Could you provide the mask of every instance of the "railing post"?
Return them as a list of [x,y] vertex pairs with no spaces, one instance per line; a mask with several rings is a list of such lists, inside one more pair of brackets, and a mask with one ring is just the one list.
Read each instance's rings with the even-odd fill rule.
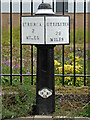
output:
[[22,0],[20,2],[20,84],[22,84],[22,44],[21,43],[22,39],[22,35],[21,28],[22,30],[21,26],[21,22],[22,12]]
[[10,85],[12,85],[12,0],[10,2]]

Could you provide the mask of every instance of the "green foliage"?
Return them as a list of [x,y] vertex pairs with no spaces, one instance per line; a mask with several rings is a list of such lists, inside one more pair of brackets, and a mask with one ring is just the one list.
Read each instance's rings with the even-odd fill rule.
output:
[[[74,62],[74,58],[72,54],[73,53],[69,53],[68,55],[69,61],[65,61],[64,68],[64,74],[67,75],[73,75],[74,73],[74,64],[73,60]],[[75,74],[83,74],[84,70],[83,65],[82,63],[83,59],[78,57],[77,55],[75,58]],[[55,60],[54,62],[55,66],[55,73],[58,74],[62,74],[62,70],[63,70],[62,64]],[[65,77],[64,80],[65,85],[74,85],[74,78],[69,76],[70,77]],[[78,87],[79,86],[83,86],[84,82],[84,81],[83,77],[76,77],[76,86]],[[57,85],[62,84],[62,78],[60,77],[56,77],[55,82],[56,80],[56,84],[59,84]],[[87,83],[87,80],[86,81]]]
[[85,117],[90,117],[90,104],[86,106],[88,108],[86,109],[82,112],[81,113],[82,116]]
[[[27,116],[33,113],[32,108],[33,105],[35,105],[35,89],[31,86],[28,84],[24,85],[19,85],[15,87],[15,89],[8,87],[10,88],[6,88],[7,90],[3,96],[2,102],[3,101],[2,111],[2,115],[3,119],[7,118],[16,117],[23,116]],[[12,92],[17,92],[15,94]],[[16,88],[16,91],[15,90]]]
[[3,112],[2,116],[2,120],[4,120],[4,118],[8,119],[11,118],[17,114],[13,112],[12,112],[6,108],[2,105],[2,114]]

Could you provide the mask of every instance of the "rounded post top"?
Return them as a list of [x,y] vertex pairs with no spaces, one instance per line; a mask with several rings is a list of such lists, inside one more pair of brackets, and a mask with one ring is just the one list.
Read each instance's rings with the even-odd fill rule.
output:
[[39,9],[52,9],[50,4],[46,3],[41,3],[38,8]]
[[38,8],[38,12],[37,10],[36,15],[51,15],[55,14],[52,10],[51,5],[47,3],[41,3]]

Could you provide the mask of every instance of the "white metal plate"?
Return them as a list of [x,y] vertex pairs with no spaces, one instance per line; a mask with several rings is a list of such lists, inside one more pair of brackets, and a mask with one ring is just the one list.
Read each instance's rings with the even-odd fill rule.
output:
[[55,45],[62,44],[69,44],[69,41],[70,37],[69,36],[70,32],[69,28],[70,30],[69,21],[69,16],[44,16],[40,17],[42,16],[35,17],[37,16],[31,17],[23,16],[22,19],[22,44],[57,44]]
[[50,17],[46,17],[46,44],[69,44],[69,16],[59,16],[61,17],[57,16],[53,17],[55,16],[48,16]]
[[52,90],[46,88],[42,88],[44,89],[38,91],[38,94],[43,98],[47,98],[52,95]]
[[22,17],[22,44],[44,44],[44,17]]

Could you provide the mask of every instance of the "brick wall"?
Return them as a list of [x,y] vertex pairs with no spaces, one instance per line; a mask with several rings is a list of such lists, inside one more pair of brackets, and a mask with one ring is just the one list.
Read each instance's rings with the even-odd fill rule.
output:
[[[2,19],[2,25],[1,23],[2,27],[3,28],[8,29],[10,25],[10,14],[7,14],[3,13],[2,15],[1,13]],[[84,25],[84,14],[79,13],[77,14],[76,15],[76,28],[80,28],[83,29]],[[20,23],[20,14],[14,14],[12,15],[13,19],[13,23],[12,21],[13,24],[13,27],[18,27]],[[70,24],[71,30],[73,28],[74,18],[74,14],[64,14],[66,15],[70,15]],[[90,13],[86,15],[86,25],[88,28],[88,17],[90,14]],[[31,15],[29,14],[22,14],[25,15]],[[61,14],[56,14],[59,15]]]

